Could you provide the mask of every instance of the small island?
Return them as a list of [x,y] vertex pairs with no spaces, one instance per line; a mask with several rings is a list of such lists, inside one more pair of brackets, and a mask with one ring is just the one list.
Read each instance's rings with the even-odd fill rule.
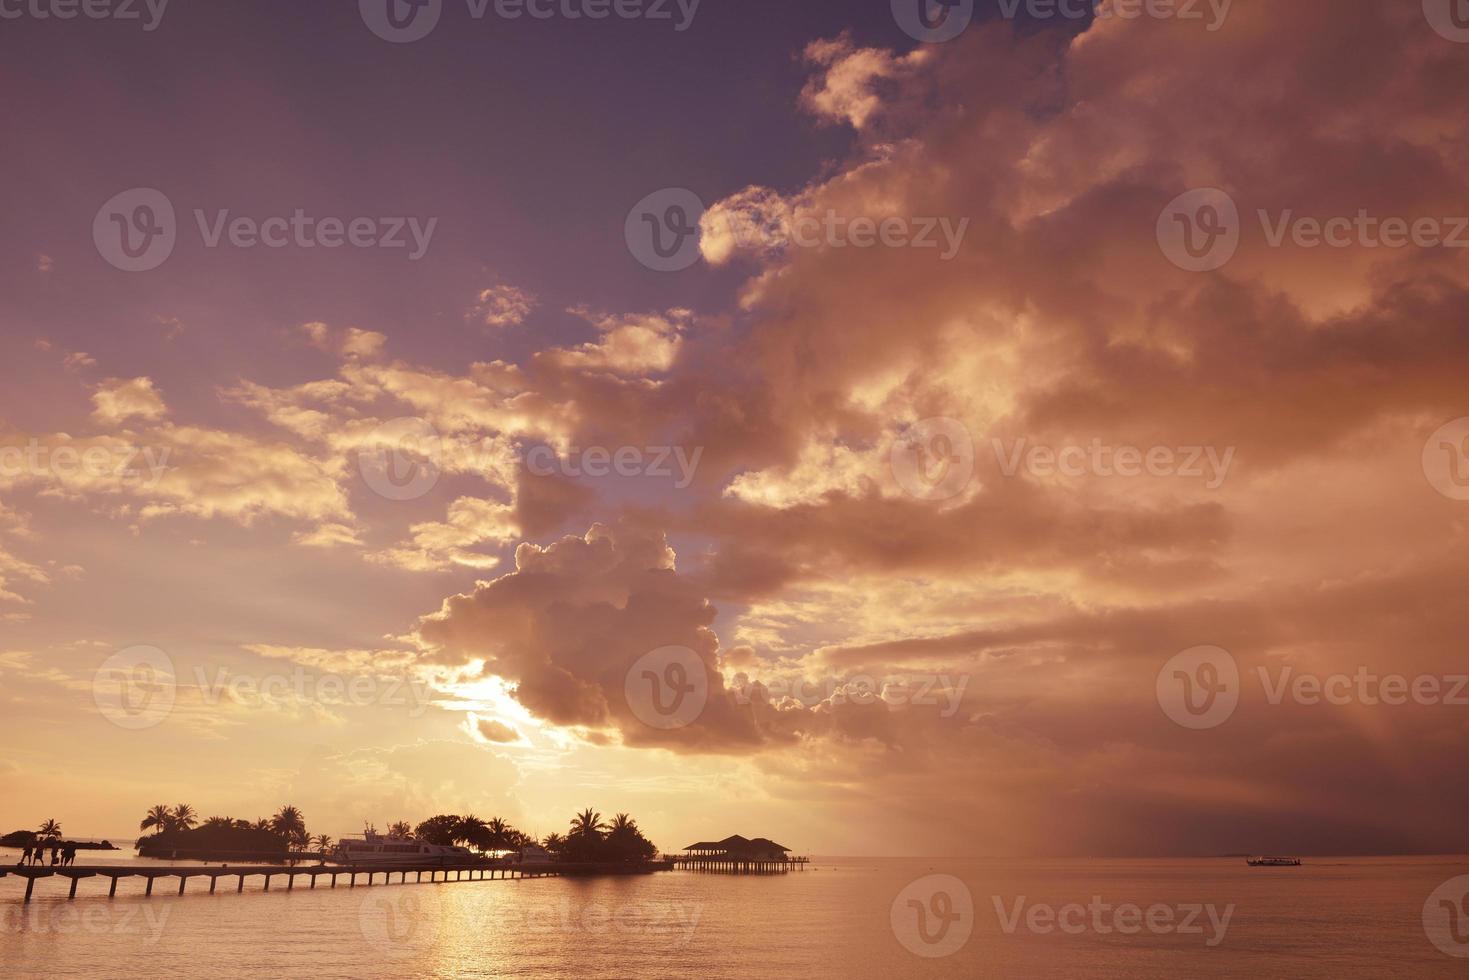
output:
[[64,848],[75,850],[118,850],[110,841],[88,842],[67,840],[62,837],[60,825],[54,820],[46,820],[37,831],[25,830],[17,830],[0,837],[0,847],[23,849],[38,846]]

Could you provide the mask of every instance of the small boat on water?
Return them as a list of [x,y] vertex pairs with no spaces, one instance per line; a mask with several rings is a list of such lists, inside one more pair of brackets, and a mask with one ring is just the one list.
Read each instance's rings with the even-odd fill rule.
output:
[[1277,857],[1262,856],[1247,858],[1247,864],[1251,867],[1299,867],[1302,863],[1300,859],[1289,857]]
[[338,843],[333,853],[334,859],[343,864],[367,865],[424,864],[439,862],[463,862],[473,860],[474,854],[463,846],[439,845],[413,839],[381,834],[368,830],[359,838],[345,838]]

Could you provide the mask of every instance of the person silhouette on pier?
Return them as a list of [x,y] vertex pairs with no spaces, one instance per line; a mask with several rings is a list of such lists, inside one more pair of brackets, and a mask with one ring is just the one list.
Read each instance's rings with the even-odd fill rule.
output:
[[74,864],[76,853],[76,846],[73,844],[68,844],[63,847],[62,854],[62,867],[68,867]]
[[50,849],[50,863],[52,867],[58,865],[60,858],[60,849],[59,845],[53,844]]
[[32,847],[28,845],[24,847],[22,857],[17,866],[24,866],[30,863],[32,858]]

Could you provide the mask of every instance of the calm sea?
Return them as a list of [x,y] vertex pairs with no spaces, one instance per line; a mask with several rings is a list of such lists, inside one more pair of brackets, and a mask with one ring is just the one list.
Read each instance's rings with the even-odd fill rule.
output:
[[[241,895],[227,878],[212,897],[198,878],[180,899],[171,880],[161,880],[146,900],[141,880],[124,881],[111,902],[103,879],[82,880],[77,901],[65,901],[65,879],[38,880],[34,903],[22,907],[23,879],[0,878],[0,975],[8,977],[182,976],[361,977],[714,978],[786,977],[897,978],[962,977],[1069,978],[1245,978],[1466,977],[1469,952],[1469,920],[1436,928],[1433,919],[1463,912],[1469,857],[1380,859],[1309,859],[1301,869],[1248,869],[1242,860],[1131,860],[819,859],[805,872],[759,877],[676,872],[625,878],[469,882],[307,890],[305,879],[290,893],[278,879],[265,894],[256,878]],[[131,862],[128,852],[82,853],[78,864]],[[0,852],[0,864],[15,864],[16,852]]]

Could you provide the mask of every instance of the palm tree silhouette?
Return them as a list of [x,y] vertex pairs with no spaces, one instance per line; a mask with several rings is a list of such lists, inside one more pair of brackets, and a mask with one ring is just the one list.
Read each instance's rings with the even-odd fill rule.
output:
[[191,805],[182,803],[175,806],[172,813],[173,828],[183,830],[190,829],[198,822],[196,812]]
[[602,815],[590,807],[573,817],[570,825],[571,831],[570,836],[580,838],[599,838],[604,831],[608,829],[606,824],[602,820]]
[[321,834],[313,839],[319,851],[324,854],[331,848],[334,843],[334,839],[329,835],[325,834]]
[[405,821],[398,821],[389,825],[387,832],[389,836],[403,838],[412,838],[413,832],[411,824]]
[[459,820],[453,834],[453,840],[457,843],[471,843],[482,849],[485,842],[486,830],[487,826],[483,820],[473,815],[466,815]]
[[56,838],[60,838],[62,834],[61,825],[54,819],[47,819],[40,825],[39,832],[41,837],[49,839]]
[[160,834],[167,830],[173,829],[173,812],[167,805],[157,804],[150,808],[145,817],[140,823],[139,830],[154,829],[155,834]]
[[506,821],[498,817],[493,817],[486,825],[486,841],[490,850],[505,850],[512,844],[512,836],[515,832]]
[[305,829],[304,818],[300,810],[293,805],[283,805],[269,821],[269,829],[290,841],[297,842],[305,838]]
[[560,854],[565,845],[565,838],[558,833],[552,832],[546,836],[542,842],[542,846],[549,852],[556,854]]

